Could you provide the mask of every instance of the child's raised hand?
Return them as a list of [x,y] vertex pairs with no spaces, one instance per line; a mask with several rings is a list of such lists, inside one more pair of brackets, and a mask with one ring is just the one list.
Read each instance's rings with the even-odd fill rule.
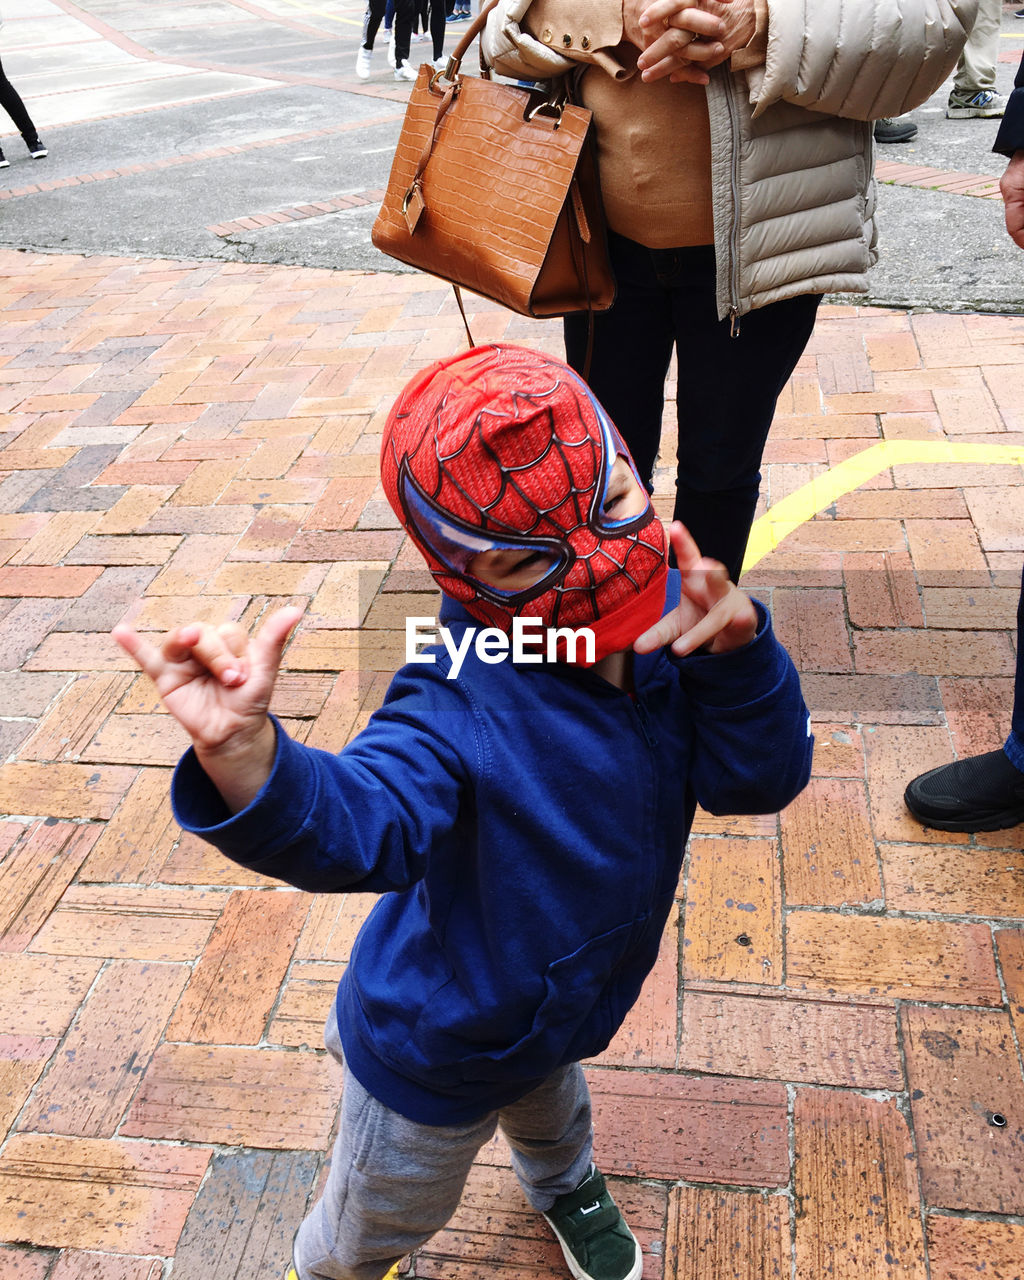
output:
[[679,605],[634,641],[633,649],[642,655],[669,644],[675,656],[684,656],[707,644],[710,653],[723,653],[744,646],[752,640],[757,630],[757,614],[751,599],[729,580],[725,567],[718,561],[702,557],[692,537],[681,522],[675,520],[669,528],[669,537],[681,578],[681,597]]
[[274,612],[252,639],[239,624],[193,623],[173,629],[154,645],[127,626],[116,626],[111,635],[153,681],[166,708],[190,735],[201,762],[230,806],[236,807],[240,792],[236,789],[234,773],[245,794],[251,793],[258,774],[273,761],[274,731],[266,715],[287,639],[301,616],[301,610],[290,606]]

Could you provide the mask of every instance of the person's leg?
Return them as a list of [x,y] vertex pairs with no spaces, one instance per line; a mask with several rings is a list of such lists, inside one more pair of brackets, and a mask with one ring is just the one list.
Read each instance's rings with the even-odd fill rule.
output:
[[995,74],[1002,9],[1002,0],[980,0],[976,19],[954,73],[954,92],[967,95],[994,90],[996,82]]
[[394,32],[394,44],[396,76],[400,75],[401,70],[409,61],[414,10],[414,0],[396,0],[395,7]]
[[381,23],[384,18],[387,0],[367,0],[367,7],[365,11],[361,47],[366,50],[373,50],[374,42]]
[[0,104],[7,113],[26,142],[30,144],[38,139],[36,128],[21,97],[9,80],[3,70],[2,61],[0,61]]
[[674,516],[686,525],[702,553],[726,564],[733,582],[738,579],[759,493],[761,459],[779,396],[803,352],[812,332],[821,295],[809,294],[773,303],[744,315],[734,337],[729,320],[717,319],[714,253],[710,246],[677,251],[682,256],[674,279],[673,298],[678,365],[677,402],[677,486]]
[[[618,429],[632,455],[642,482],[650,489],[660,444],[664,404],[664,385],[674,341],[670,299],[654,272],[651,250],[615,234],[609,236],[609,254],[617,285],[616,301],[608,311],[595,313],[593,350],[588,384]],[[582,375],[587,351],[589,318],[587,313],[575,313],[564,317],[566,362]]]
[[593,1134],[589,1091],[579,1064],[557,1071],[537,1089],[499,1112],[498,1122],[510,1146],[512,1167],[529,1202],[540,1212],[548,1211],[558,1197],[575,1189],[591,1168]]
[[432,43],[432,59],[436,64],[444,55],[444,46],[446,26],[446,14],[443,0],[429,0],[429,27]]
[[[293,1246],[293,1264],[300,1280],[380,1280],[392,1265],[441,1229],[456,1210],[468,1173],[479,1148],[492,1137],[498,1119],[494,1113],[466,1126],[427,1126],[410,1121],[377,1101],[345,1070],[340,1125],[323,1194],[300,1227]],[[325,1033],[325,1044],[337,1058],[341,1051],[333,1012]]]
[[970,832],[1006,829],[1024,821],[1024,575],[1023,571],[1017,610],[1017,653],[1011,728],[1002,748],[957,760],[919,775],[907,784],[904,795],[905,803],[912,815],[926,825],[943,830]]
[[608,1191],[603,1176],[592,1164],[592,1128],[589,1090],[579,1063],[556,1071],[543,1085],[499,1113],[499,1123],[512,1151],[512,1166],[530,1204],[541,1212],[556,1235],[572,1274],[579,1280],[639,1280],[643,1264],[641,1249]]

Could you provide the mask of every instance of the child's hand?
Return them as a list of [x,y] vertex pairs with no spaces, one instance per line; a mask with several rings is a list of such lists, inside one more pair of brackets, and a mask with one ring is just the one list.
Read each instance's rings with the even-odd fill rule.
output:
[[301,610],[289,606],[273,613],[252,640],[239,624],[193,623],[171,630],[155,646],[128,626],[116,626],[111,635],[152,680],[167,710],[189,734],[201,764],[234,812],[248,804],[265,782],[274,760],[275,734],[267,713],[286,641],[301,616]]
[[710,653],[724,653],[744,646],[752,640],[757,630],[757,614],[751,599],[729,580],[725,567],[718,561],[702,557],[693,539],[680,521],[674,521],[670,527],[669,536],[681,577],[681,597],[679,605],[638,638],[633,647],[635,652],[645,654],[669,644],[674,655],[684,656],[707,644]]

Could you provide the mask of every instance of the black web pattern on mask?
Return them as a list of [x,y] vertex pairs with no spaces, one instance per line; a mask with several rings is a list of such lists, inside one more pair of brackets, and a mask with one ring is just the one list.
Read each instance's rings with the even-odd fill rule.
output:
[[[552,584],[539,583],[536,592],[519,602],[513,612],[522,615],[532,601],[550,591],[555,593],[551,625],[558,626],[560,613],[582,594],[588,596],[591,613],[596,619],[598,581],[592,560],[599,554],[639,592],[643,589],[660,560],[655,549],[637,537],[644,524],[615,535],[603,532],[589,515],[599,501],[605,469],[610,465],[578,406],[576,414],[584,435],[577,443],[559,437],[551,412],[543,402],[559,388],[557,382],[548,393],[511,392],[515,419],[535,417],[538,410],[546,415],[550,428],[544,448],[533,458],[513,464],[503,462],[486,437],[483,426],[489,416],[508,421],[508,411],[482,409],[477,415],[471,431],[457,449],[446,455],[442,452],[439,439],[443,400],[436,409],[432,440],[439,476],[433,500],[445,510],[452,511],[439,497],[446,485],[459,494],[474,514],[477,527],[485,534],[489,530],[520,538],[556,537],[570,547],[569,536],[584,528],[600,540],[592,549],[581,554],[572,549],[573,557],[559,582]],[[479,502],[456,478],[448,464],[474,445],[490,460],[500,480],[495,497],[486,504]],[[545,507],[523,489],[518,477],[544,465],[553,451],[558,455],[564,486],[557,499]],[[508,496],[510,490],[536,517],[529,530],[516,527],[492,513]],[[577,483],[570,462],[571,450],[590,450],[592,483],[583,488]],[[571,501],[577,523],[568,532],[551,514],[563,509]],[[653,561],[642,583],[626,564],[635,556]],[[588,581],[566,587],[564,579],[578,563],[584,567]],[[554,527],[555,532],[547,536],[538,532],[546,521]],[[608,543],[625,543],[620,556],[613,553]],[[452,512],[469,523],[474,523],[466,515]],[[553,479],[546,477],[546,486],[550,487]]]

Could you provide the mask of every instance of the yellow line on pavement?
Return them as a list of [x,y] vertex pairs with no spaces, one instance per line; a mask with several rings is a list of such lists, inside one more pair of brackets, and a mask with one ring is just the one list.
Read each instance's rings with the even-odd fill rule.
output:
[[1024,448],[1017,446],[944,441],[887,440],[878,443],[836,465],[773,505],[752,527],[743,566],[744,571],[749,570],[779,545],[786,536],[845,494],[851,492],[890,467],[911,463],[997,464],[1024,465]]

